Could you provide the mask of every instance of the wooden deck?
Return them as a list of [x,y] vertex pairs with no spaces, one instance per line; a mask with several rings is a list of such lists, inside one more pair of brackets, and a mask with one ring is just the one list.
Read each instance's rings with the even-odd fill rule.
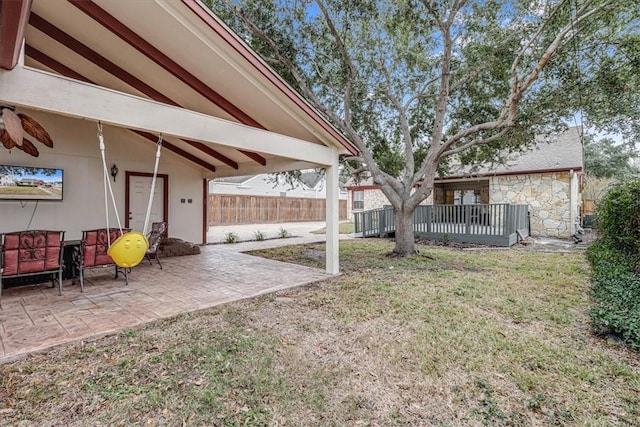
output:
[[[414,233],[420,237],[431,240],[450,241],[464,243],[470,243],[509,247],[516,243],[519,239],[523,239],[529,236],[528,205],[494,204],[482,205],[443,205],[419,206],[414,213]],[[395,233],[395,215],[392,208],[383,208],[355,214],[355,233],[363,237],[382,237],[391,235]]]

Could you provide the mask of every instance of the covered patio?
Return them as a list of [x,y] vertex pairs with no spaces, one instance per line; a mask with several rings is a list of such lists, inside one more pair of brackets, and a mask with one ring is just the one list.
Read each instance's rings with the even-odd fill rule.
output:
[[[63,230],[65,241],[79,240],[84,230],[118,226],[113,219],[105,225],[105,210],[118,212],[124,227],[142,231],[151,185],[156,141],[162,140],[162,156],[159,163],[157,193],[153,194],[151,222],[167,222],[170,236],[198,244],[207,243],[207,181],[213,178],[318,168],[325,169],[327,180],[327,273],[338,274],[338,156],[357,153],[344,136],[303,98],[200,0],[147,1],[111,0],[0,0],[0,104],[30,117],[49,132],[54,146],[37,145],[40,152],[36,157],[6,144],[0,148],[0,166],[60,171],[61,199],[38,204],[37,197],[26,201],[0,197],[3,214],[0,233],[28,230]],[[115,205],[107,208],[102,200],[103,172],[111,167]],[[103,126],[107,161],[102,163],[95,131]],[[34,222],[25,220],[25,208],[29,209]]]
[[203,245],[201,254],[163,259],[164,270],[145,262],[134,268],[129,277],[129,287],[122,278],[114,280],[112,268],[89,271],[85,282],[85,292],[81,294],[78,282],[74,285],[71,280],[65,280],[65,293],[61,296],[47,283],[5,289],[0,314],[0,365],[34,352],[43,351],[56,346],[111,334],[145,323],[183,313],[197,311],[241,299],[253,297],[326,279],[332,276],[320,270],[249,255],[240,252],[254,249],[324,240],[324,236],[312,236],[228,245]]

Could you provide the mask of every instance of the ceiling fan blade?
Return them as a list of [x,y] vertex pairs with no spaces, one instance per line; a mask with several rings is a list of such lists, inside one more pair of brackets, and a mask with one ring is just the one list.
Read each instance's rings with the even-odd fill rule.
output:
[[28,154],[34,157],[39,157],[39,152],[37,148],[30,141],[26,139],[23,139],[22,144],[23,145],[16,147]]
[[7,131],[5,130],[0,130],[0,142],[5,148],[10,149],[11,149],[17,146],[17,145],[13,139],[12,140]]
[[22,113],[17,114],[21,122],[21,126],[27,134],[31,135],[37,140],[45,145],[50,148],[53,148],[54,144],[52,139],[46,130],[33,118]]
[[20,146],[22,144],[23,136],[23,127],[20,118],[11,110],[7,108],[4,108],[1,110],[2,114],[2,119],[4,124],[5,130],[10,138],[14,141],[16,145]]

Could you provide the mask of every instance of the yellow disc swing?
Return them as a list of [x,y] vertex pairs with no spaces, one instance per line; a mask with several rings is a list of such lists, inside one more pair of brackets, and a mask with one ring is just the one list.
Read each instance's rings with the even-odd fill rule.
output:
[[[112,188],[108,177],[109,173],[105,157],[105,147],[102,129],[102,124],[98,121],[98,137],[103,166],[103,177],[107,231],[108,247],[107,253],[113,260],[116,265],[123,268],[131,268],[139,264],[145,256],[148,246],[146,235],[149,223],[157,174],[161,152],[162,140],[162,134],[160,134],[157,143],[156,156],[149,199],[147,209],[143,232],[133,231],[123,232]],[[110,241],[107,189],[110,194],[118,225],[121,235],[113,242]]]

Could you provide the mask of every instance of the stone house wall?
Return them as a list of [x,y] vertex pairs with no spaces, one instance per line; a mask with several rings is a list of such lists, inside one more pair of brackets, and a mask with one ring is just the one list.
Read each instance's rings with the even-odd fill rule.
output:
[[368,210],[381,208],[385,205],[389,205],[390,203],[386,196],[378,189],[369,189],[364,191],[364,210]]
[[490,178],[490,203],[495,204],[503,203],[528,204],[530,208],[531,230],[531,235],[537,237],[555,237],[568,238],[572,235],[571,177],[569,172],[557,172],[555,173],[537,173],[526,175],[514,175],[498,176]]
[[[348,192],[347,203],[348,203],[347,216],[349,220],[354,220],[353,199],[353,191],[364,191],[364,211],[368,210],[381,208],[385,205],[389,205],[390,204],[388,200],[381,190],[368,188],[363,190],[354,190],[350,189]],[[360,210],[356,210],[355,212],[360,212]]]

